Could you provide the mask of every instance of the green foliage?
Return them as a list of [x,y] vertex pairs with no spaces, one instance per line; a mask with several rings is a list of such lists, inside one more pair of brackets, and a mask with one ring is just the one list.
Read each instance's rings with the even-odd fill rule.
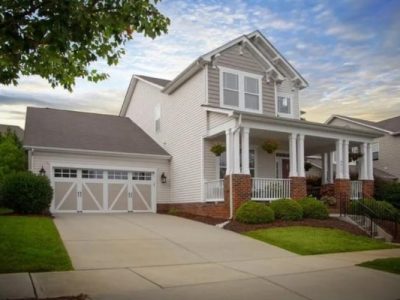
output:
[[302,199],[297,202],[302,206],[303,210],[303,218],[322,219],[326,219],[329,217],[329,213],[327,208],[324,204],[323,202],[319,201],[315,198],[311,197],[306,197]]
[[384,200],[391,203],[391,204],[400,209],[400,182],[391,182],[380,180],[376,180],[375,183],[375,198],[379,200]]
[[268,153],[271,154],[275,152],[278,148],[279,146],[278,142],[274,140],[268,139],[262,145],[262,149]]
[[274,221],[274,213],[271,208],[264,204],[253,201],[247,201],[241,205],[237,211],[236,216],[236,220],[243,223],[253,224],[257,224],[268,223]]
[[153,39],[167,31],[170,20],[159,12],[155,5],[161,0],[123,0],[119,1],[99,0],[90,0],[86,1],[78,0],[61,1],[55,0],[23,0],[19,1],[9,0],[2,0],[0,7],[0,84],[17,84],[20,75],[38,75],[48,80],[53,87],[60,85],[71,91],[76,78],[85,78],[95,82],[106,79],[108,75],[89,68],[90,64],[96,61],[100,58],[105,60],[108,65],[116,65],[125,51],[124,47],[126,42],[132,39],[134,33],[141,33]]
[[217,156],[219,156],[226,151],[226,149],[225,145],[219,144],[215,144],[217,145],[213,145],[210,150],[213,153]]
[[303,216],[303,210],[301,206],[297,201],[289,199],[280,199],[278,200],[272,201],[270,205],[271,209],[274,211],[276,220],[277,219],[288,220],[301,220]]
[[8,130],[5,135],[0,135],[0,183],[5,176],[16,172],[26,170],[26,155],[21,142],[18,138],[15,133]]
[[47,177],[34,174],[30,172],[21,172],[12,174],[5,177],[1,188],[2,200],[2,204],[8,208],[13,209],[15,213],[30,214],[40,214],[45,212],[50,207],[53,191],[49,181]]
[[394,258],[388,258],[378,259],[361,263],[362,264],[358,264],[358,266],[366,267],[374,269],[393,273],[398,274],[400,274],[400,257],[396,257]]
[[329,206],[335,206],[337,202],[336,198],[333,196],[328,196],[326,195],[322,197],[321,200],[323,203]]
[[368,215],[372,217],[378,217],[384,219],[390,220],[399,219],[400,215],[399,210],[394,207],[393,205],[388,202],[384,201],[378,201],[374,199],[362,199],[364,200],[351,201],[351,209],[354,211],[363,212]]

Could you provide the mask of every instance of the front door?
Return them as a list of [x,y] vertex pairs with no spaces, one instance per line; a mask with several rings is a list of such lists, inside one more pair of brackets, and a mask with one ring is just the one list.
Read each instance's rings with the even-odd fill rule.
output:
[[282,178],[289,178],[289,159],[283,158],[282,161]]

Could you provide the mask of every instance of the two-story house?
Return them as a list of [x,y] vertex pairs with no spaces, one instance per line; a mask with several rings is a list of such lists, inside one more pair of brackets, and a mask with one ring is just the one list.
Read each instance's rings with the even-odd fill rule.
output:
[[[360,158],[362,187],[364,194],[371,195],[373,186],[372,142],[382,134],[374,130],[359,130],[301,120],[299,92],[308,86],[307,81],[258,30],[237,38],[199,57],[172,80],[168,80],[138,75],[133,76],[124,100],[119,116],[110,116],[52,110],[28,109],[26,125],[25,147],[29,150],[31,170],[44,172],[51,178],[55,191],[52,211],[165,211],[173,207],[191,213],[217,217],[230,218],[240,203],[247,200],[272,201],[283,197],[297,199],[306,195],[305,169],[305,156],[319,154],[324,158],[324,183],[340,198],[349,198],[351,191],[348,157],[351,150],[358,147],[364,155]],[[333,165],[333,154],[340,164]]]

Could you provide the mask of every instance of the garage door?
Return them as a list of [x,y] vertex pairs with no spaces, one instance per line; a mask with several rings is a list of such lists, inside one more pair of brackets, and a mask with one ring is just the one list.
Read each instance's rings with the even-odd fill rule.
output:
[[154,172],[142,171],[136,171],[93,169],[54,168],[53,173],[54,198],[52,205],[52,211],[57,212],[155,212],[156,207],[155,202],[155,187]]

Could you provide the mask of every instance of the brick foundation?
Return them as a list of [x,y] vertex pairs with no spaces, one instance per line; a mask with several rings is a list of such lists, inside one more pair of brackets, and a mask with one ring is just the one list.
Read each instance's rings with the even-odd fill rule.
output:
[[303,198],[307,196],[307,189],[306,178],[304,177],[290,177],[291,181],[290,186],[290,193],[291,199],[298,200]]
[[335,195],[335,185],[331,183],[327,184],[325,184],[321,186],[321,191],[320,193],[321,197],[325,196],[334,197]]
[[374,196],[374,180],[363,180],[362,183],[362,188],[363,198],[373,198]]
[[336,208],[340,208],[340,203],[350,201],[350,195],[351,191],[350,180],[346,179],[335,179],[334,185],[334,189],[335,197],[337,201],[336,206]]
[[229,208],[230,196],[230,190],[229,192],[230,184],[230,176],[232,176],[232,184],[233,206],[233,214],[235,215],[236,210],[240,207],[241,204],[251,199],[252,185],[252,180],[250,175],[242,174],[234,174],[225,176],[224,181],[224,202],[228,203]]

